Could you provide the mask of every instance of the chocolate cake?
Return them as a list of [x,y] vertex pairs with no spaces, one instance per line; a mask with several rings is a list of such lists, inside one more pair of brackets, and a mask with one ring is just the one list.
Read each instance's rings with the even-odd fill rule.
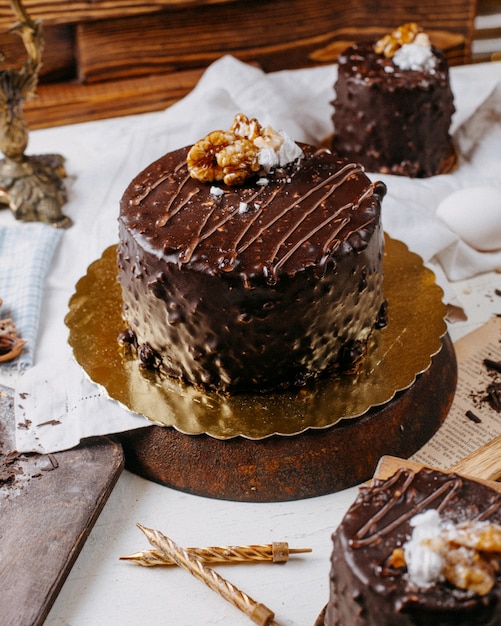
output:
[[373,486],[361,488],[358,498],[348,511],[334,534],[330,581],[330,598],[324,618],[325,626],[411,625],[430,626],[493,626],[501,623],[501,572],[498,565],[501,554],[501,494],[488,486],[460,476],[426,469],[417,472],[401,469],[391,479],[376,481]]
[[427,177],[450,171],[455,163],[455,154],[449,130],[454,109],[447,60],[442,52],[429,44],[429,40],[415,23],[407,24],[381,40],[356,43],[339,55],[333,117],[334,130],[332,148],[335,153],[360,163],[369,171],[413,177]]
[[120,206],[118,255],[119,279],[123,294],[123,317],[127,327],[120,339],[136,349],[141,365],[198,387],[232,392],[269,391],[302,384],[334,369],[353,369],[364,355],[372,329],[385,324],[382,265],[384,240],[380,219],[381,202],[387,188],[381,182],[371,183],[359,165],[333,156],[329,151],[306,145],[298,146],[286,136],[239,115],[229,131],[215,131],[196,144],[167,154],[141,172],[125,191]]

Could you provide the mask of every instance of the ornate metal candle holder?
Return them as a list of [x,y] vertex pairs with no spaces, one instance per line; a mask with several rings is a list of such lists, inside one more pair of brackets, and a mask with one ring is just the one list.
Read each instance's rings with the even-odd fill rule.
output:
[[23,118],[23,106],[25,99],[35,97],[44,43],[40,23],[32,21],[22,6],[20,0],[11,0],[11,5],[17,20],[11,30],[21,36],[28,57],[20,70],[8,69],[0,69],[0,149],[5,158],[0,161],[0,203],[7,205],[12,211],[16,219],[23,221],[40,221],[58,228],[66,228],[72,225],[71,219],[63,214],[61,208],[66,201],[66,190],[62,179],[66,176],[63,157],[56,154],[26,156],[25,151],[28,144],[28,130]]

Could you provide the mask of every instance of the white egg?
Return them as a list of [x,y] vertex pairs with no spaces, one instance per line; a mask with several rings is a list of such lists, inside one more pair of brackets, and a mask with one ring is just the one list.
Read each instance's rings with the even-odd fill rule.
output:
[[501,250],[501,189],[493,187],[479,186],[457,190],[443,200],[437,208],[437,216],[466,243],[477,250],[484,252]]

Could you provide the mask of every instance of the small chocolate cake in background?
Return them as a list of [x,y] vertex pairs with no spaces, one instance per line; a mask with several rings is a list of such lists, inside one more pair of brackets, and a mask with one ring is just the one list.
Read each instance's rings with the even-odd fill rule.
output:
[[389,479],[376,481],[371,487],[362,487],[358,497],[333,535],[330,583],[330,597],[324,617],[324,626],[498,626],[501,622],[501,494],[487,485],[456,475],[425,469],[418,472],[402,469]]
[[413,22],[402,26],[381,40],[354,44],[339,56],[333,115],[334,132],[332,146],[334,153],[360,163],[369,171],[413,177],[426,177],[449,172],[455,164],[456,156],[449,131],[454,108],[447,60],[441,51],[430,45],[428,36]]
[[120,337],[137,352],[141,366],[203,389],[231,392],[265,392],[301,385],[330,371],[354,369],[364,356],[371,332],[384,324],[383,264],[384,238],[380,217],[381,203],[387,189],[382,182],[371,183],[360,166],[309,145],[298,145],[285,135],[239,115],[230,130],[214,131],[192,146],[168,153],[136,176],[123,195],[119,216],[118,275],[122,289],[125,332]]

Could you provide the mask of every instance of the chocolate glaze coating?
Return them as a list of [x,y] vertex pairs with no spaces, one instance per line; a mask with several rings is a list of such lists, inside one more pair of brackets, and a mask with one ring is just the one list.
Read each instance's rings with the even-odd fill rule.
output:
[[450,161],[453,150],[449,130],[454,109],[453,96],[450,88],[448,65],[442,51],[432,48],[438,63],[433,71],[401,70],[388,58],[374,52],[374,42],[361,42],[353,45],[339,56],[333,115],[334,133],[332,147],[334,152],[362,164],[368,171],[416,177],[427,177],[435,175],[450,167]]
[[338,359],[363,346],[378,319],[384,300],[382,290],[383,233],[380,222],[381,201],[387,189],[382,183],[371,183],[359,166],[333,157],[329,152],[304,145],[304,158],[267,176],[267,185],[252,179],[238,189],[217,185],[225,194],[216,195],[210,185],[190,178],[186,165],[187,147],[166,155],[141,172],[125,191],[120,208],[118,262],[124,305],[124,319],[132,332],[128,334],[144,364],[200,387],[234,391],[256,389],[266,391],[302,383],[335,366]]
[[496,585],[485,597],[457,588],[443,581],[421,589],[409,580],[405,568],[393,569],[388,565],[388,560],[395,548],[400,547],[410,538],[412,531],[409,521],[413,516],[428,509],[438,509],[443,520],[459,523],[466,521],[484,520],[501,524],[501,494],[487,486],[462,477],[426,469],[417,473],[403,469],[387,480],[376,481],[373,487],[362,488],[358,497],[333,535],[333,544],[330,598],[325,617],[325,626],[459,626],[494,626],[501,623],[501,572],[497,573]]

